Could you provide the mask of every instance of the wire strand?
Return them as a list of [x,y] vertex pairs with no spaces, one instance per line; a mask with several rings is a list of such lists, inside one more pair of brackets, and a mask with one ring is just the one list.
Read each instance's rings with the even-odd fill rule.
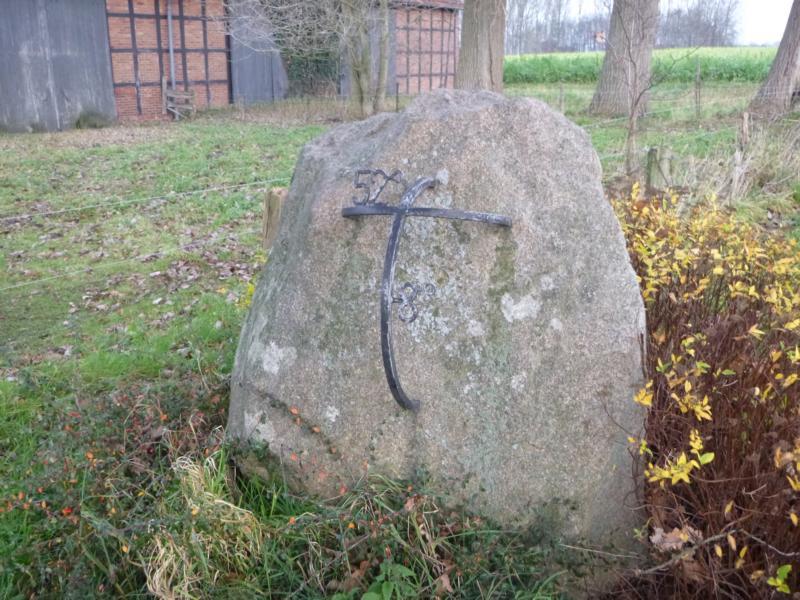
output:
[[272,179],[206,188],[201,188],[179,192],[172,192],[160,195],[115,201],[107,201],[64,209],[0,216],[0,222],[32,219],[37,217],[50,216],[96,209],[104,209],[108,207],[127,205],[131,204],[153,202],[159,200],[171,200],[175,198],[205,193],[231,190],[264,185],[275,183],[287,182],[289,178],[276,178]]

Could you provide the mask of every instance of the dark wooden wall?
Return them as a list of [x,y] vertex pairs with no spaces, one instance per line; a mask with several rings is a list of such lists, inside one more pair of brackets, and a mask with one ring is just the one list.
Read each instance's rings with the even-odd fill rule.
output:
[[112,83],[104,0],[0,0],[0,128],[13,131],[38,130],[62,130],[73,126],[80,115],[91,112],[112,120],[116,117]]

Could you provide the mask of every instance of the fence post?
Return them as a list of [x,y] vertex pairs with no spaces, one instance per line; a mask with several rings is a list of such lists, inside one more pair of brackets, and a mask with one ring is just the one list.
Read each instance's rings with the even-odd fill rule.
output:
[[277,188],[271,188],[265,197],[264,204],[262,230],[262,241],[264,250],[268,251],[271,247],[277,235],[282,205],[286,198],[288,192],[287,188]]
[[729,206],[736,204],[746,193],[748,187],[747,176],[746,178],[749,162],[747,152],[750,136],[750,114],[745,110],[742,115],[736,149],[734,153],[729,198],[728,197]]
[[655,147],[650,147],[647,152],[646,165],[645,193],[649,195],[654,187],[654,177],[657,166],[658,158],[658,149]]
[[744,152],[746,148],[749,144],[750,134],[750,115],[748,111],[744,111],[742,114],[742,121],[740,125],[740,130],[739,143],[740,149]]
[[699,122],[701,118],[701,69],[699,57],[697,57],[696,60],[695,88],[694,92],[695,106],[695,112],[696,120]]
[[668,149],[661,149],[657,147],[650,147],[647,152],[646,165],[645,191],[649,195],[660,189],[662,190],[670,187],[672,181],[673,153]]
[[668,148],[659,153],[658,170],[658,174],[662,182],[662,185],[664,189],[671,187],[673,179],[673,163],[674,155]]

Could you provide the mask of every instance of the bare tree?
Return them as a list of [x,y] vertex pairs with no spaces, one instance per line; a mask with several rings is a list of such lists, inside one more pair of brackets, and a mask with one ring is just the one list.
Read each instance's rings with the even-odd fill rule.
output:
[[503,75],[505,20],[506,11],[505,0],[465,0],[460,51],[456,79],[456,87],[463,89],[484,89],[503,92]]
[[[380,110],[386,94],[389,54],[389,0],[373,0],[226,0],[227,12],[230,19],[235,20],[236,27],[228,28],[238,41],[256,50],[260,50],[270,44],[290,59],[297,56],[310,57],[340,56],[344,58],[350,70],[351,95],[363,117]],[[378,32],[378,44],[372,42],[372,32]]]
[[597,49],[592,45],[597,33],[607,28],[607,15],[601,11],[588,15],[582,15],[583,6],[579,3],[577,16],[570,17],[570,0],[508,0],[506,20],[507,54],[520,54],[528,52],[545,52],[557,50],[578,50]]
[[647,91],[651,85],[651,60],[657,32],[659,13],[658,0],[614,0],[611,15],[608,42],[599,81],[590,106],[590,113],[617,116],[629,115],[635,112],[639,114],[646,110],[648,96]]
[[526,38],[529,31],[534,17],[538,12],[540,3],[539,0],[508,0],[507,4],[506,27],[506,54],[521,54],[525,52],[526,44]]
[[775,117],[790,112],[800,93],[800,0],[794,0],[784,33],[781,42],[767,78],[751,103],[749,109],[752,114],[761,117]]
[[657,47],[671,47],[676,48],[706,46],[726,46],[735,44],[737,35],[736,24],[736,15],[740,0],[667,0],[666,6],[662,11],[656,43]]

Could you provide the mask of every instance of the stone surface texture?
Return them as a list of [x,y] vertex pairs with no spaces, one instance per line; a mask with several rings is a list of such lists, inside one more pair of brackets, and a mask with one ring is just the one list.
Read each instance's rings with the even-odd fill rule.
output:
[[[426,477],[427,485],[453,505],[468,507],[502,524],[526,526],[546,518],[557,534],[594,543],[626,542],[636,521],[634,464],[626,439],[641,432],[643,416],[631,399],[642,383],[640,339],[644,332],[644,308],[620,228],[601,187],[601,166],[585,132],[538,100],[505,98],[495,94],[442,91],[417,98],[407,110],[336,127],[307,145],[301,153],[284,210],[277,240],[256,290],[240,340],[234,370],[228,434],[232,439],[268,447],[295,482],[325,497],[371,473],[397,478]],[[402,410],[392,399],[382,368],[379,329],[379,290],[391,216],[342,218],[341,209],[352,204],[356,168],[401,169],[409,181],[438,173],[441,183],[421,196],[415,205],[500,213],[513,217],[513,228],[426,218],[408,218],[401,239],[395,282],[434,283],[436,296],[419,303],[420,316],[408,326],[394,316],[395,354],[404,389],[423,404],[418,414]],[[397,202],[400,190],[389,184],[381,200]]]

